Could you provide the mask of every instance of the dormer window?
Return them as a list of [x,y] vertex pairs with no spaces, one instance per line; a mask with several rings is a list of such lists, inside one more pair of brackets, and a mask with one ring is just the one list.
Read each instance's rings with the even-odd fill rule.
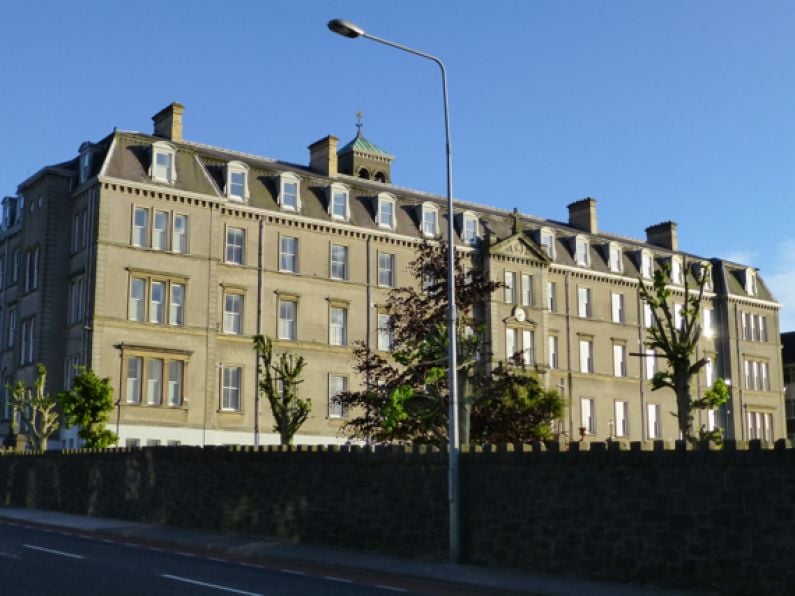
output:
[[745,271],[745,289],[746,293],[750,296],[756,296],[758,291],[756,273],[753,269],[747,268]]
[[279,192],[278,201],[281,208],[285,210],[301,211],[300,188],[300,182],[297,176],[291,173],[282,173],[279,178]]
[[640,268],[642,277],[646,279],[651,279],[653,276],[653,260],[652,255],[650,251],[643,249],[640,254]]
[[91,159],[92,155],[90,151],[84,150],[80,156],[80,171],[79,178],[81,183],[85,182],[90,176],[91,166]]
[[395,208],[395,199],[391,195],[384,193],[379,193],[377,199],[377,226],[391,230],[396,229]]
[[248,185],[248,175],[249,167],[238,161],[232,161],[227,166],[226,195],[228,198],[240,201],[245,201],[249,198]]
[[461,237],[464,242],[469,245],[473,245],[476,244],[479,238],[478,227],[478,219],[476,215],[469,211],[465,211],[462,216],[462,220]]
[[421,228],[423,236],[428,237],[436,237],[438,234],[438,207],[431,203],[423,203],[421,211]]
[[590,263],[590,247],[588,239],[583,236],[577,236],[575,240],[575,261],[578,266],[587,267]]
[[153,181],[162,182],[172,184],[176,181],[175,158],[175,151],[174,147],[167,143],[162,141],[156,141],[152,147],[152,162],[150,168],[150,175]]
[[609,245],[609,271],[616,273],[623,273],[623,257],[621,248],[616,242],[611,242]]
[[702,278],[704,278],[704,289],[710,291],[712,290],[711,265],[705,262],[693,264],[693,273],[698,283],[700,283]]
[[334,183],[330,188],[329,213],[332,219],[348,221],[350,216],[349,205],[349,189],[344,185]]
[[670,272],[671,282],[680,286],[683,282],[683,277],[682,260],[678,257],[671,257],[671,268]]
[[548,228],[542,228],[540,231],[540,244],[543,249],[547,255],[551,259],[555,259],[555,236],[553,232]]

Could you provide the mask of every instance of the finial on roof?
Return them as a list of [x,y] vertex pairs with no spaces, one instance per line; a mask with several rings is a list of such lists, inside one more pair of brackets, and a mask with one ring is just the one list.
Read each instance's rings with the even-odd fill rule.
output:
[[357,119],[356,125],[357,129],[357,137],[362,136],[363,122],[362,120],[364,115],[362,111],[357,111],[355,115]]
[[515,206],[512,212],[512,220],[513,218],[512,226],[512,233],[515,234],[519,232],[519,228],[520,218],[518,210]]

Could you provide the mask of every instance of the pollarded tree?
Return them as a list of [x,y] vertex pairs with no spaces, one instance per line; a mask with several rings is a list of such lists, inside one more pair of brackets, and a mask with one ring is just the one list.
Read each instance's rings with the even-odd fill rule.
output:
[[671,267],[667,263],[655,271],[652,285],[647,285],[641,278],[639,287],[642,300],[651,307],[653,315],[647,343],[648,347],[660,352],[667,363],[667,369],[656,372],[652,380],[652,391],[668,387],[676,394],[677,408],[676,415],[681,436],[692,443],[700,438],[720,439],[712,431],[698,438],[693,435],[693,411],[697,409],[716,408],[725,403],[728,398],[728,389],[723,379],[718,379],[702,398],[693,399],[691,387],[693,378],[707,363],[707,358],[697,358],[696,350],[702,331],[700,321],[703,296],[710,271],[708,264],[691,269],[696,283],[696,288],[691,287],[689,269],[685,260],[682,275],[684,302],[678,312],[673,300],[674,292],[671,288]]
[[78,425],[78,435],[84,442],[84,446],[88,448],[106,448],[118,442],[118,436],[113,432],[105,427],[114,406],[113,397],[113,390],[110,379],[98,377],[95,372],[83,366],[79,366],[70,390],[59,392],[57,397],[62,409],[66,426]]
[[45,392],[47,373],[46,368],[41,364],[36,365],[37,376],[32,386],[25,386],[20,380],[9,387],[12,406],[22,419],[23,427],[20,432],[24,431],[30,450],[39,451],[46,449],[48,439],[59,427],[59,417],[56,409],[57,401]]
[[260,361],[260,369],[259,390],[268,400],[275,422],[273,429],[279,433],[281,445],[291,445],[295,434],[307,419],[311,409],[311,400],[298,397],[298,386],[303,382],[301,375],[307,363],[302,356],[295,357],[293,354],[281,353],[274,365],[273,345],[271,338],[257,335],[253,337],[254,347]]

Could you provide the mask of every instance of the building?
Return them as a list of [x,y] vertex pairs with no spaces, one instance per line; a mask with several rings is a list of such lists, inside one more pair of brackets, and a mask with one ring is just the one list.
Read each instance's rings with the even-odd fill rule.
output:
[[783,372],[786,412],[786,436],[791,440],[795,439],[795,332],[781,333]]
[[[154,134],[116,131],[98,142],[83,142],[74,160],[43,168],[19,185],[17,195],[3,199],[3,227],[0,237],[1,376],[4,381],[33,379],[37,361],[48,366],[50,392],[69,385],[76,364],[85,364],[111,379],[119,404],[111,419],[124,444],[195,444],[254,442],[256,362],[250,337],[257,332],[276,338],[276,347],[304,355],[308,362],[301,394],[312,399],[313,412],[295,440],[306,443],[341,442],[345,414],[329,397],[363,382],[352,373],[351,342],[363,339],[372,350],[389,350],[383,307],[389,289],[414,283],[405,270],[419,241],[446,237],[446,202],[440,197],[394,186],[391,173],[392,156],[359,134],[343,148],[332,135],[310,144],[308,167],[185,141],[183,137],[183,106],[174,102],[154,116]],[[670,221],[647,228],[645,242],[599,231],[595,200],[588,198],[569,204],[569,221],[559,222],[461,201],[456,204],[454,242],[466,259],[504,284],[485,310],[495,360],[520,351],[548,386],[559,388],[567,400],[567,414],[557,425],[563,439],[678,439],[673,393],[649,390],[657,360],[644,349],[648,313],[639,299],[638,284],[664,262],[672,266],[675,296],[683,296],[679,282],[695,268],[711,264],[711,280],[704,299],[704,333],[698,353],[710,359],[695,388],[699,393],[718,375],[731,381],[731,402],[720,412],[703,412],[695,426],[725,426],[729,437],[775,439],[785,434],[778,304],[755,269],[719,259],[705,259],[679,250],[676,225]],[[275,442],[270,412],[264,407],[260,419],[263,442]],[[12,412],[5,401],[0,433],[9,433]],[[62,446],[74,445],[74,431],[62,432]]]

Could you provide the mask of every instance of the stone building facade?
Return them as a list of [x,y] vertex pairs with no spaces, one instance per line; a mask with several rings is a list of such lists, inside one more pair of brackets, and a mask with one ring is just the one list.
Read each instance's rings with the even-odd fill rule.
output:
[[[341,430],[346,415],[330,398],[338,391],[363,385],[352,369],[352,342],[363,341],[373,350],[389,350],[384,308],[389,289],[414,283],[405,269],[421,241],[446,239],[446,202],[440,197],[392,185],[391,156],[360,134],[342,148],[332,135],[311,144],[308,167],[191,142],[182,138],[183,107],[175,102],[154,116],[154,134],[116,131],[98,142],[83,142],[75,159],[39,170],[3,201],[3,228],[0,236],[1,380],[32,379],[37,362],[47,365],[51,393],[69,384],[76,364],[85,364],[111,379],[118,404],[111,421],[123,444],[197,444],[250,443],[254,442],[256,362],[250,337],[257,332],[274,337],[277,348],[305,356],[307,363],[301,393],[312,400],[312,414],[295,439],[300,443],[346,442]],[[645,242],[599,231],[595,200],[588,198],[569,204],[569,221],[559,222],[457,200],[454,244],[471,266],[480,267],[502,284],[485,311],[494,361],[520,351],[549,387],[558,388],[566,399],[566,414],[556,427],[563,440],[677,439],[674,395],[666,390],[651,392],[649,381],[659,360],[645,349],[647,317],[637,286],[664,262],[672,266],[674,301],[682,301],[681,279],[703,265],[711,266],[699,355],[710,358],[694,389],[699,393],[718,375],[730,380],[731,400],[721,411],[700,413],[696,427],[722,426],[731,438],[772,440],[786,435],[778,305],[755,268],[715,258],[705,258],[680,251],[674,222],[647,227]],[[276,442],[270,413],[263,407],[259,418],[260,442]],[[9,433],[14,416],[6,401],[0,405],[0,433]],[[58,445],[73,446],[74,432],[65,430]]]

